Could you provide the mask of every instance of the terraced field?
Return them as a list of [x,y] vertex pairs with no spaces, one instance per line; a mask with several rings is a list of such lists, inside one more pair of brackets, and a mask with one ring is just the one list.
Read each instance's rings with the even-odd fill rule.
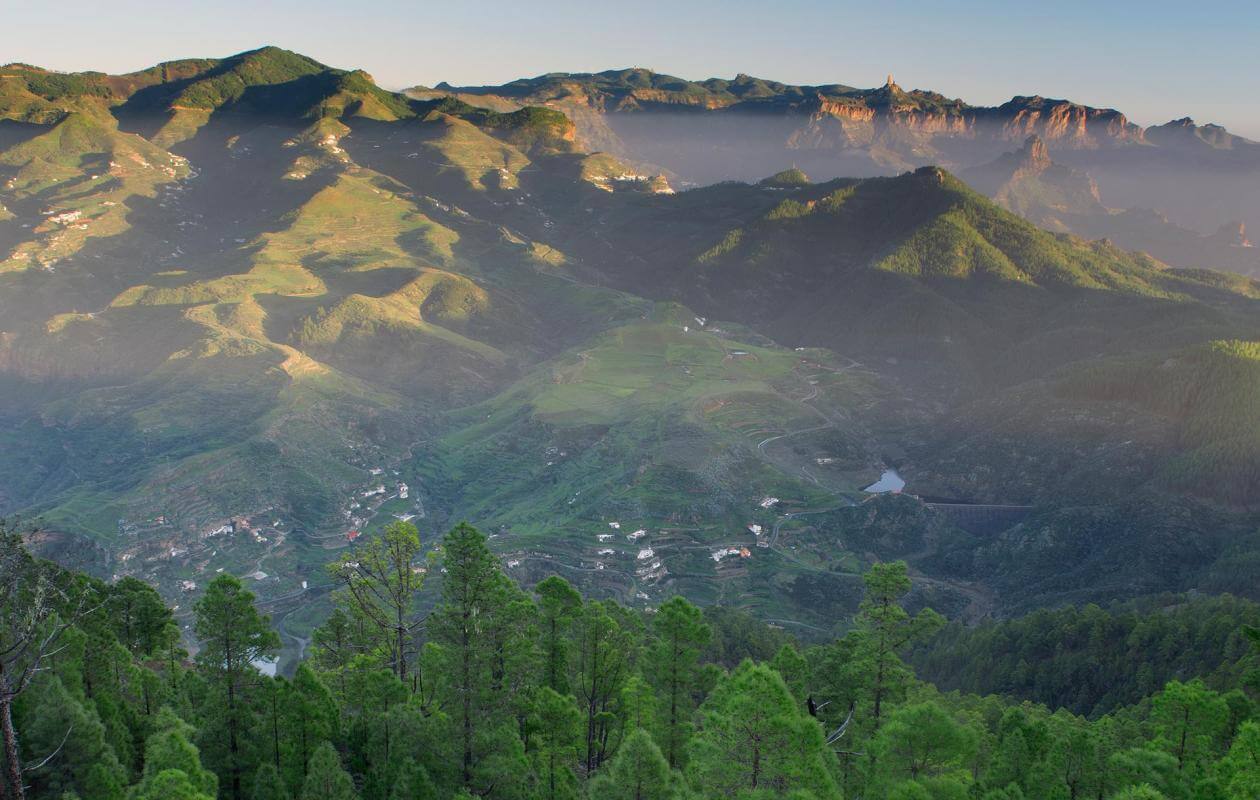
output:
[[[106,576],[143,575],[184,608],[218,570],[246,576],[278,617],[294,654],[323,608],[325,562],[397,518],[416,520],[427,543],[460,518],[487,528],[510,573],[527,583],[557,571],[591,592],[649,607],[673,593],[743,607],[807,635],[822,635],[854,610],[860,571],[876,559],[910,558],[921,603],[970,617],[1065,599],[1103,600],[1129,590],[1136,570],[1107,571],[1118,550],[1137,542],[1161,568],[1144,570],[1151,591],[1210,586],[1248,593],[1233,565],[1252,551],[1254,483],[1256,286],[1202,271],[1167,270],[1146,256],[1039,230],[934,167],[896,177],[816,183],[792,169],[755,184],[726,183],[674,193],[669,177],[576,144],[574,124],[553,108],[381,90],[363,73],[331,69],[298,55],[268,48],[222,60],[188,60],[124,76],[57,76],[27,67],[0,67],[0,514],[39,518],[50,553]],[[862,493],[888,467],[908,478],[908,493],[1032,507],[1023,522],[983,536],[961,529],[914,497]],[[1043,580],[1027,591],[1023,563],[1033,560]]]

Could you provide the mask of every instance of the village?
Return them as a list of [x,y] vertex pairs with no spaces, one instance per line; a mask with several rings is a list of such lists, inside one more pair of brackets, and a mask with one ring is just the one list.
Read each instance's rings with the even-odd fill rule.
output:
[[117,519],[117,544],[111,554],[112,580],[127,576],[140,577],[161,587],[178,608],[194,596],[215,575],[226,571],[250,582],[261,598],[282,596],[307,590],[314,579],[301,571],[319,568],[327,558],[316,556],[314,567],[301,567],[303,559],[286,558],[284,573],[268,565],[273,556],[291,554],[299,541],[313,542],[321,549],[336,549],[352,546],[387,511],[391,519],[407,521],[425,516],[423,505],[396,469],[365,467],[363,481],[347,493],[339,511],[340,523],[322,532],[313,532],[286,518],[282,510],[273,506],[216,518],[210,515],[211,507],[199,498],[176,514],[159,512],[147,517]]

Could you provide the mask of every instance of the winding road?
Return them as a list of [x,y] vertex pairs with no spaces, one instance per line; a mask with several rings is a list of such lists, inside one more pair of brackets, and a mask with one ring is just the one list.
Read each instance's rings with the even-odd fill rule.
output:
[[[926,576],[912,565],[936,552],[939,545],[935,540],[925,543],[923,550],[904,556],[911,578],[921,584],[943,588],[967,598],[968,603],[961,613],[966,622],[973,623],[992,614],[995,604],[993,593],[987,588],[970,582]],[[800,466],[799,471],[816,486],[834,495],[842,503],[831,508],[794,512],[779,516],[773,525],[770,541],[770,549],[799,567],[810,571],[825,572],[831,571],[804,562],[778,544],[780,530],[786,522],[803,516],[829,513],[856,504],[835,489],[825,485],[804,466]],[[796,436],[836,428],[836,423],[824,412],[811,403],[819,396],[818,385],[812,380],[816,375],[802,376],[809,384],[811,392],[799,399],[784,397],[808,408],[823,420],[825,424],[768,437],[757,444],[757,451],[765,460],[776,463],[764,448],[773,442]],[[824,365],[817,365],[822,369],[839,374],[863,366],[851,358],[850,363],[842,368],[828,370]]]

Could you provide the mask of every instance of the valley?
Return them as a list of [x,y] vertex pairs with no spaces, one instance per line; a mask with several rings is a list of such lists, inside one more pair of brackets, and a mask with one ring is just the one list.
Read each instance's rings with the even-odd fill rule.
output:
[[[527,586],[558,572],[585,594],[652,608],[672,595],[739,608],[807,638],[836,634],[860,602],[863,574],[873,562],[906,558],[917,586],[910,602],[974,622],[1046,606],[1169,591],[1257,592],[1245,568],[1260,552],[1260,284],[1191,260],[1216,251],[1198,241],[1177,269],[1141,251],[1144,238],[1105,240],[1115,216],[1068,165],[1151,136],[1116,113],[1031,97],[986,110],[889,85],[875,90],[737,82],[666,88],[652,75],[573,76],[492,87],[384,91],[366,73],[333,69],[294,53],[267,47],[225,59],[177,61],[127,76],[63,75],[15,64],[0,69],[0,512],[40,522],[42,552],[108,579],[134,575],[156,584],[187,626],[192,602],[218,573],[242,577],[277,623],[291,664],[329,608],[326,564],[401,519],[416,523],[426,548],[463,519],[482,527],[508,575]],[[707,136],[749,175],[682,170]],[[749,104],[766,111],[760,138],[731,139]]]

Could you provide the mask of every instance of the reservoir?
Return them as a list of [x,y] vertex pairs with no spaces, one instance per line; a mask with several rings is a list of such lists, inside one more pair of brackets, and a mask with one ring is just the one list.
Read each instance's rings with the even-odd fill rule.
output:
[[892,469],[886,469],[881,475],[878,481],[864,488],[863,491],[870,493],[898,493],[902,491],[906,483],[896,471]]

